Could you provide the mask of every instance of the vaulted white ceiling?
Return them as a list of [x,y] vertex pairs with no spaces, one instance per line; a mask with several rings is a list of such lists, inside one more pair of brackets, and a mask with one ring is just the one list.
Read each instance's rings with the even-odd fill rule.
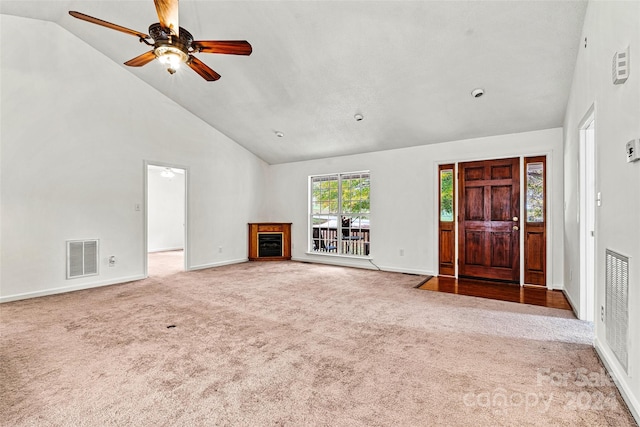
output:
[[[207,82],[186,67],[170,76],[156,60],[141,68],[123,67],[270,164],[352,154],[562,126],[587,2],[579,1],[226,1],[181,0],[180,5],[180,25],[192,33],[196,40],[248,40],[254,48],[251,57],[197,53],[200,59],[223,76],[217,82]],[[151,49],[132,36],[75,19],[67,14],[72,9],[146,34],[149,25],[158,21],[153,1],[1,1],[0,13],[54,21],[119,64]],[[160,120],[170,120],[151,105],[145,114],[157,114]],[[472,89],[483,88],[486,95],[476,99],[471,96]],[[361,122],[353,119],[357,112],[365,117]]]

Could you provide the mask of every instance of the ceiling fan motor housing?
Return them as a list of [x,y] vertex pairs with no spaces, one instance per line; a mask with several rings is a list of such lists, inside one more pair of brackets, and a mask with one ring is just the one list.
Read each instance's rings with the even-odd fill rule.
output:
[[177,37],[162,27],[158,22],[149,26],[149,33],[155,42],[155,46],[156,48],[164,46],[174,46],[187,54],[191,48],[193,37],[191,33],[181,27],[179,29],[179,36]]

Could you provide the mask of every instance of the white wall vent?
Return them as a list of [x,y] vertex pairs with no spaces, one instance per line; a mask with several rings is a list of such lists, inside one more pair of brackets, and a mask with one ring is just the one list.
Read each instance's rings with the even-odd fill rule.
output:
[[628,312],[629,306],[628,302],[629,276],[629,258],[608,249],[606,251],[606,281],[605,286],[606,314],[605,318],[606,340],[615,355],[628,374]]
[[75,240],[71,241],[67,241],[67,279],[94,275],[98,275],[98,240]]

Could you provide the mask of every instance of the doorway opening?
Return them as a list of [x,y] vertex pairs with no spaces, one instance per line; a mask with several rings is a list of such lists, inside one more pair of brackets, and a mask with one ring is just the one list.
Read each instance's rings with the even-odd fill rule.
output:
[[187,270],[186,234],[187,169],[181,167],[146,163],[145,168],[146,211],[145,232],[145,276],[164,276]]
[[595,116],[593,105],[584,117],[579,129],[579,189],[578,200],[579,212],[578,217],[579,221],[580,255],[580,303],[579,314],[581,319],[592,322],[595,320],[595,220],[596,199],[595,178]]

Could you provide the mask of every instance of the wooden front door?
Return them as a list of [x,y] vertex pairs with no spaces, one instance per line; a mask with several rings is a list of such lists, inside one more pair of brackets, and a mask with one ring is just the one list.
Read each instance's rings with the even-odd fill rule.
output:
[[459,163],[459,275],[463,276],[502,280],[520,283],[519,247],[520,204],[519,165],[519,158]]

